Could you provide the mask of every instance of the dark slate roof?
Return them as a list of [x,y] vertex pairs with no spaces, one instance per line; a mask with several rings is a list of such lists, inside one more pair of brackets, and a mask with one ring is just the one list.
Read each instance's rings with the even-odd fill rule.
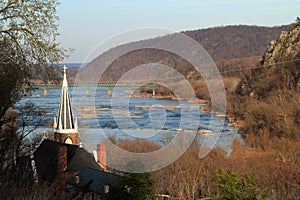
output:
[[120,176],[110,173],[93,169],[91,168],[86,168],[80,172],[77,176],[79,176],[79,181],[80,182],[76,183],[76,178],[74,177],[70,178],[67,182],[67,183],[76,187],[82,189],[92,192],[98,193],[104,195],[104,186],[107,185],[111,188],[109,190],[116,186],[120,183]]
[[45,181],[52,183],[57,175],[58,171],[58,146],[67,146],[67,167],[66,172],[78,172],[88,167],[93,169],[102,170],[98,163],[95,161],[93,156],[84,149],[79,147],[76,145],[72,145],[49,140],[45,139],[40,145],[34,153],[34,158],[37,171],[39,178]]

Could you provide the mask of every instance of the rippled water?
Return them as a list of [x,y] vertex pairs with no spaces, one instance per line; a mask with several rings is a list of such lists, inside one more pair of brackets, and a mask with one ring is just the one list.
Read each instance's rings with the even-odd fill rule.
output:
[[[224,148],[228,148],[234,138],[240,138],[235,129],[228,124],[222,116],[213,115],[209,113],[201,112],[201,109],[204,105],[189,102],[148,97],[149,98],[133,97],[129,95],[132,91],[128,87],[118,88],[117,87],[111,98],[107,94],[107,88],[96,88],[78,87],[69,89],[72,100],[72,106],[73,112],[78,119],[80,136],[85,143],[93,147],[102,140],[100,139],[107,136],[114,136],[118,138],[126,138],[130,139],[139,138],[146,138],[162,145],[167,144],[180,130],[187,134],[197,131],[199,134],[200,141],[205,139],[208,145],[218,138],[218,145]],[[45,112],[45,127],[40,128],[46,128],[46,122],[56,116],[58,112],[61,88],[55,89],[48,89],[45,97],[44,90],[40,89],[34,91],[23,99],[22,102],[31,101],[38,107]],[[86,94],[88,89],[88,97]]]

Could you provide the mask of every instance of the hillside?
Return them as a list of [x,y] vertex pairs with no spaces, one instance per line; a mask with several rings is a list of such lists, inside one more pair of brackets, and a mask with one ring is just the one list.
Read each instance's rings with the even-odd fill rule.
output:
[[[228,26],[203,29],[192,31],[185,31],[183,33],[189,36],[202,45],[206,51],[210,54],[214,61],[219,62],[219,68],[226,67],[222,65],[220,61],[224,61],[244,58],[249,57],[261,56],[266,49],[266,47],[270,41],[276,39],[283,30],[287,29],[288,26],[268,27],[239,25],[235,26]],[[113,62],[102,76],[99,82],[111,83],[115,82],[126,72],[133,67],[141,64],[150,63],[160,63],[165,64],[174,68],[186,76],[190,71],[190,64],[184,60],[173,54],[161,50],[153,49],[141,49],[143,50],[134,51],[122,56]],[[139,46],[142,47],[148,44],[158,43],[164,40],[170,40],[173,38],[174,34],[152,39],[135,42],[119,46],[108,51],[99,56],[90,63],[88,65],[86,70],[90,71],[101,68],[101,63],[105,63],[117,52],[121,52],[127,49]],[[248,67],[246,62],[244,67]],[[257,57],[255,61],[259,61]]]
[[290,28],[282,32],[280,36],[275,40],[271,41],[263,56],[261,67],[245,72],[243,77],[235,92],[228,95],[231,111],[237,117],[244,120],[244,126],[240,129],[242,134],[248,139],[249,144],[256,146],[265,146],[275,138],[287,138],[296,140],[300,140],[299,122],[300,114],[299,101],[300,95],[300,20]]
[[211,28],[192,31],[188,31],[182,32],[189,36],[201,44],[205,49],[211,56],[215,61],[222,60],[226,60],[235,58],[239,58],[255,56],[261,56],[264,52],[266,48],[270,41],[276,39],[283,30],[287,29],[287,26],[267,27],[253,26],[240,25],[236,26],[228,26]]

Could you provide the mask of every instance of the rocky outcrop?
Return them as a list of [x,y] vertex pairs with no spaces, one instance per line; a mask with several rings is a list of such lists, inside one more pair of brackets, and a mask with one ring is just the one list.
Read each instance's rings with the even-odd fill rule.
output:
[[239,128],[239,132],[245,137],[250,145],[263,147],[272,144],[273,138],[285,138],[299,140],[300,136],[300,110],[299,106],[300,82],[300,19],[294,24],[287,30],[282,32],[276,41],[271,41],[266,51],[263,56],[262,64],[248,71],[243,71],[243,77],[234,94],[228,98],[230,112],[238,119],[243,120],[244,124]]
[[281,35],[279,36],[278,40],[274,41],[276,40],[271,41],[263,57],[262,63],[266,66],[269,65],[273,65],[277,63],[288,62],[295,59],[299,59],[300,47],[300,23],[298,23],[291,29],[286,31],[282,31]]
[[290,91],[295,89],[300,90],[300,20],[291,26],[286,30],[281,33],[277,40],[272,40],[268,46],[263,56],[261,61],[262,67],[258,67],[248,72],[244,71],[244,77],[239,85],[236,90],[236,94],[245,95],[257,99],[261,99],[266,98],[270,95],[275,91],[280,90],[286,91]]

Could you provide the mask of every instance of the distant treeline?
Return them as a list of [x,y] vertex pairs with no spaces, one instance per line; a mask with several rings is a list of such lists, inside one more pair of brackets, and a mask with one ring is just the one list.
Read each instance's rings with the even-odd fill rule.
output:
[[[226,65],[226,61],[230,60],[230,62],[244,62],[244,64],[238,67],[248,67],[249,57],[260,56],[264,53],[270,41],[275,39],[280,35],[282,31],[288,28],[288,26],[266,27],[240,25],[236,26],[229,26],[182,32],[189,36],[202,45],[204,49],[208,52],[214,61],[217,62],[219,67],[222,68],[236,67],[234,64]],[[192,65],[182,58],[172,53],[156,49],[142,49],[140,50],[132,51],[120,57],[112,63],[104,73],[100,80],[103,82],[115,82],[126,72],[136,66],[147,63],[158,63],[167,65],[174,68],[185,76],[191,71],[193,71]],[[173,35],[169,35],[152,39],[135,42],[119,46],[108,51],[101,55],[89,64],[86,66],[90,67],[99,60],[114,54],[114,52],[127,48],[130,46],[147,46],[147,44],[158,43],[164,40],[172,39]],[[235,59],[242,59],[247,57],[246,61],[238,61]]]

